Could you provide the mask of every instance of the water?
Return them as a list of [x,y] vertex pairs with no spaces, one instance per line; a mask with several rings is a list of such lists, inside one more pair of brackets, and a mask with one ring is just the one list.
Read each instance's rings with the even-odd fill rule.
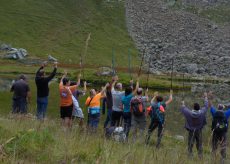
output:
[[12,85],[12,83],[15,81],[13,79],[7,78],[0,78],[0,89],[1,93],[3,91],[10,91],[10,89]]

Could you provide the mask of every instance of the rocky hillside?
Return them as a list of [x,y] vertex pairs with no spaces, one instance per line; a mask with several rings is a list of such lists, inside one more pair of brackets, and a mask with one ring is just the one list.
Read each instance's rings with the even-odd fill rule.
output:
[[[227,5],[229,4],[226,0],[206,1],[199,1],[179,0],[175,1],[169,0],[165,1],[161,0],[141,0],[143,1],[135,0],[126,0],[126,12],[127,24],[130,34],[136,43],[137,47],[141,51],[145,50],[145,54],[146,65],[151,60],[150,67],[151,72],[166,72],[170,70],[172,58],[174,61],[174,68],[177,72],[195,74],[225,76],[230,73],[230,33],[229,16],[221,22],[215,21],[218,17],[213,16],[214,12],[221,11],[222,4],[225,4],[225,11],[228,11]],[[199,8],[194,7],[195,3]]]

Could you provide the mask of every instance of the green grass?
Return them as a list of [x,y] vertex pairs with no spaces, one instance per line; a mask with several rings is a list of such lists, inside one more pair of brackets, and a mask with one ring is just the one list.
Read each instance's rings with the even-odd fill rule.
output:
[[133,60],[131,64],[136,65],[138,62],[138,55],[133,42],[129,36],[126,27],[124,2],[112,1],[109,2],[101,0],[51,0],[19,0],[12,0],[10,3],[6,0],[1,0],[0,11],[0,20],[1,24],[0,29],[0,40],[1,42],[10,44],[15,47],[23,47],[29,51],[30,56],[34,57],[38,57],[43,59],[47,59],[47,54],[51,54],[61,62],[68,63],[80,63],[80,54],[84,53],[86,39],[91,32],[91,38],[89,42],[88,51],[85,60],[85,64],[98,65],[111,65],[112,49],[116,50],[115,51],[116,66],[128,66],[128,49],[130,49]]
[[[75,125],[71,131],[65,131],[61,128],[58,120],[48,120],[42,124],[35,120],[27,118],[28,119],[0,119],[1,126],[0,129],[2,149],[3,154],[0,156],[1,160],[1,163],[16,163],[20,162],[25,163],[59,163],[63,162],[70,163],[109,163],[113,164],[124,163],[130,163],[134,164],[139,163],[204,163],[211,163],[210,145],[208,142],[210,138],[208,131],[204,130],[203,137],[204,135],[204,159],[200,161],[197,157],[196,151],[194,151],[194,159],[190,161],[187,157],[187,145],[186,141],[177,141],[167,130],[164,134],[161,147],[158,151],[154,146],[156,142],[156,134],[153,135],[149,146],[144,145],[144,135],[135,143],[131,142],[125,144],[105,139],[103,135],[102,127],[100,127],[97,134],[89,134],[84,131],[82,131]],[[186,132],[184,136],[186,138]]]

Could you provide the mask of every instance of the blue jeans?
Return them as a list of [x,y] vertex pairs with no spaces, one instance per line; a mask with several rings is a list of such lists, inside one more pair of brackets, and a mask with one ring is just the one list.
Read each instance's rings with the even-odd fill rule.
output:
[[112,120],[112,109],[108,109],[107,111],[107,115],[106,119],[104,123],[104,127],[105,129],[110,121],[111,124]]
[[37,119],[42,120],[45,118],[47,108],[48,102],[48,97],[37,97]]
[[19,113],[26,114],[27,112],[27,101],[25,97],[20,97],[22,98],[13,98],[13,102],[12,106],[13,110],[12,108],[12,113]]
[[89,127],[94,128],[92,129],[96,129],[98,126],[100,117],[100,113],[94,114],[90,114],[89,112]]

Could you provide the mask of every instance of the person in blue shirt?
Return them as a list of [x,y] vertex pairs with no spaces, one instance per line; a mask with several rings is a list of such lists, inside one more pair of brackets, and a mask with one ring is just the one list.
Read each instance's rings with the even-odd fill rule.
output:
[[225,106],[221,104],[219,104],[217,110],[215,108],[212,104],[210,110],[210,111],[213,118],[212,125],[212,149],[213,157],[216,157],[216,151],[218,147],[218,144],[220,144],[221,162],[222,163],[223,163],[226,157],[227,138],[228,120],[230,116],[230,106],[228,106],[227,110],[224,110]]
[[126,95],[122,96],[123,112],[124,126],[124,131],[126,135],[127,140],[128,139],[129,131],[130,131],[132,116],[131,118],[130,104],[131,100],[134,96],[136,92],[139,87],[139,80],[137,80],[135,89],[134,91],[132,87],[130,87],[130,86],[125,89],[125,94]]

